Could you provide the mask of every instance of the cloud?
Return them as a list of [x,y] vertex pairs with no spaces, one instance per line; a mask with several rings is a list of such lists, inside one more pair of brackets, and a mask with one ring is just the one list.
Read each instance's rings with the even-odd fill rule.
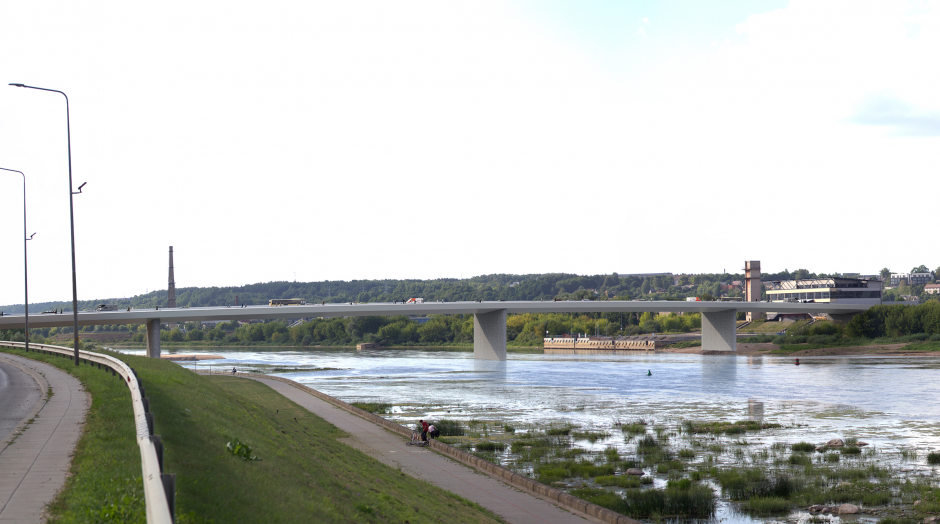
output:
[[922,109],[907,102],[891,92],[882,92],[867,98],[860,105],[859,109],[851,119],[852,122],[863,125],[887,127],[892,128],[893,134],[904,136],[940,136],[940,112]]
[[637,30],[635,35],[644,38],[647,36],[646,30],[642,25],[648,25],[650,24],[648,16],[643,18],[638,21],[642,24]]

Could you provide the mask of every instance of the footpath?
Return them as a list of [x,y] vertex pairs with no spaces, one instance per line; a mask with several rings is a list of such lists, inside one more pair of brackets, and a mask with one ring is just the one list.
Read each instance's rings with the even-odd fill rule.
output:
[[386,464],[414,477],[428,482],[481,505],[513,524],[582,524],[601,521],[585,514],[575,514],[569,509],[560,507],[552,501],[527,493],[424,447],[409,446],[403,437],[288,384],[273,380],[254,377],[246,377],[263,383],[294,402],[350,434],[343,442]]
[[[44,509],[52,500],[65,483],[73,450],[79,438],[90,403],[90,397],[76,378],[52,366],[36,361],[12,355],[0,353],[0,360],[26,374],[35,381],[40,394],[32,409],[24,415],[22,421],[0,441],[0,524],[32,524],[44,521]],[[51,387],[52,397],[46,395]]]

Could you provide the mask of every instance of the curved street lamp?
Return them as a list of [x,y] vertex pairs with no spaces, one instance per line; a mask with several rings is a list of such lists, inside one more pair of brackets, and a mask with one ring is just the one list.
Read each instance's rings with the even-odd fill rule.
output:
[[10,169],[0,167],[0,170],[20,173],[23,178],[23,198],[24,220],[24,297],[25,329],[24,333],[25,347],[27,353],[29,350],[29,338],[28,315],[28,273],[27,241],[32,239],[36,233],[26,237],[27,225],[26,220],[27,216],[26,209],[26,185],[25,174],[21,171]]
[[74,363],[79,366],[79,340],[78,319],[77,296],[77,284],[75,250],[74,217],[74,212],[73,195],[81,192],[81,186],[78,192],[73,192],[71,157],[69,111],[68,97],[64,92],[57,90],[31,86],[18,83],[10,83],[9,85],[24,88],[54,92],[62,94],[66,102],[67,128],[68,152],[70,204],[71,246],[72,269],[73,299]]

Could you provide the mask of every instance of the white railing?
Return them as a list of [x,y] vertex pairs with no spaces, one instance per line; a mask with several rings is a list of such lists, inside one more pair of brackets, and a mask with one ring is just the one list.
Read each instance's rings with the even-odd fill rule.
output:
[[[162,455],[162,442],[157,438],[152,438],[152,422],[148,421],[149,406],[145,406],[142,388],[133,370],[124,362],[108,355],[80,350],[79,357],[89,363],[103,365],[122,377],[131,392],[138,444],[140,451],[147,520],[147,524],[172,524],[174,520],[170,502],[174,499],[173,487],[175,483],[175,475],[163,475],[157,448],[161,448],[160,455]],[[58,354],[74,358],[74,350],[70,348],[31,343],[29,349]],[[21,342],[0,341],[0,345],[22,349],[26,345]]]

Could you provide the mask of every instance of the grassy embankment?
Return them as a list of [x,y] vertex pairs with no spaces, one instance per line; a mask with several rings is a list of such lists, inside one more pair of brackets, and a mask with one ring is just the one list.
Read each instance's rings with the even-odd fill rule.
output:
[[[152,359],[115,354],[135,368],[145,387],[155,419],[155,433],[164,436],[166,472],[177,473],[177,523],[228,522],[436,522],[443,518],[453,522],[500,522],[499,518],[473,503],[401,473],[337,441],[348,435],[257,382],[229,377],[200,377],[174,364]],[[144,508],[140,477],[140,457],[135,437],[130,397],[127,386],[109,374],[87,365],[75,367],[67,359],[30,353],[28,357],[54,364],[77,376],[93,398],[84,433],[76,450],[67,484],[51,507],[52,522],[144,522]],[[225,448],[227,443],[236,439],[251,446],[251,454],[261,461],[239,459]],[[3,349],[11,353],[25,355],[24,351]]]

